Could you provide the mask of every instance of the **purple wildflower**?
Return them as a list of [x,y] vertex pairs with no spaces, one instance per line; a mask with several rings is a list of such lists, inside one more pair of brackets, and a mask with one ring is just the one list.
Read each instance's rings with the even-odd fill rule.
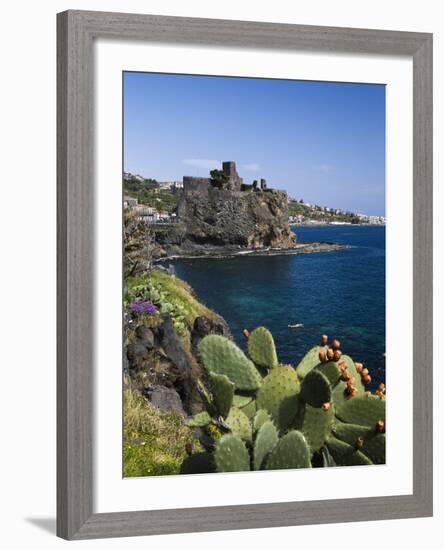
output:
[[130,309],[132,313],[140,315],[146,314],[149,315],[155,315],[158,311],[157,307],[153,303],[141,300],[136,300],[131,304]]

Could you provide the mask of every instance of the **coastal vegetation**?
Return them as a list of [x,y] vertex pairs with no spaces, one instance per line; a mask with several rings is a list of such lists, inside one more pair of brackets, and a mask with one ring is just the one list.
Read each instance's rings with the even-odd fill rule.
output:
[[[224,163],[224,171],[211,172],[212,179],[191,178],[178,200],[181,221],[172,228],[153,229],[138,211],[128,207],[124,211],[124,378],[123,441],[124,473],[125,477],[276,469],[385,464],[385,385],[373,386],[369,370],[351,358],[339,341],[323,335],[319,344],[309,349],[298,349],[293,359],[282,361],[268,325],[267,309],[258,318],[258,328],[245,327],[243,331],[243,350],[239,342],[240,334],[233,335],[225,319],[204,304],[189,284],[177,277],[173,269],[155,262],[158,258],[189,254],[217,255],[254,252],[268,254],[305,250],[288,226],[288,201],[286,193],[268,188],[262,179],[260,189],[244,191],[234,163]],[[150,200],[161,193],[158,182],[136,177],[126,180],[125,192]],[[311,243],[310,251],[322,250],[321,243]],[[337,250],[332,243],[326,250]],[[215,177],[220,185],[212,185]]]
[[330,342],[326,336],[295,365],[281,365],[272,335],[264,326],[251,332],[245,331],[247,354],[236,345],[222,319],[199,301],[189,285],[165,271],[151,270],[138,277],[126,278],[125,309],[128,362],[125,369],[124,412],[124,475],[137,476],[238,471],[266,469],[346,466],[380,464],[385,463],[385,387],[381,384],[373,394],[366,387],[371,380],[368,370],[345,354],[337,340]]

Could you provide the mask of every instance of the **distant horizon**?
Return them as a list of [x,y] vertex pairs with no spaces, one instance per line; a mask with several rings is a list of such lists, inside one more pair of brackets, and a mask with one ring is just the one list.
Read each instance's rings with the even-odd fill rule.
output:
[[248,78],[157,74],[124,72],[124,171],[160,181],[182,181],[183,176],[208,177],[211,169],[220,169],[222,161],[235,160],[239,175],[248,183],[265,178],[269,187],[285,190],[290,198],[321,206],[385,217],[385,85],[297,81]]

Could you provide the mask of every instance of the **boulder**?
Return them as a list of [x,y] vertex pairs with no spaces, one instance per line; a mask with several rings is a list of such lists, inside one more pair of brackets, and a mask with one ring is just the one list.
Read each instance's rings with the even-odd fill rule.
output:
[[147,388],[144,392],[145,397],[158,409],[163,412],[173,412],[182,416],[186,416],[181,399],[178,393],[175,389],[159,385],[154,385]]
[[144,345],[148,349],[152,349],[154,346],[154,336],[153,332],[150,328],[145,325],[140,325],[136,328],[135,332],[137,339],[137,343]]
[[130,369],[136,369],[142,366],[143,362],[147,358],[148,350],[144,344],[139,342],[135,342],[127,345],[126,355],[128,360],[128,364]]
[[227,323],[222,317],[218,317],[215,321],[205,316],[198,316],[195,320],[191,334],[191,341],[193,354],[197,357],[199,342],[206,336],[210,334],[216,334],[224,336],[231,339],[232,337]]

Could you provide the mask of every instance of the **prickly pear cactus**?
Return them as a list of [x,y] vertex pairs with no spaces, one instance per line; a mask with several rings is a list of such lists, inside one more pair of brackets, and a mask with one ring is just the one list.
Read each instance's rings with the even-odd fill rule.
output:
[[379,420],[385,422],[385,399],[374,395],[365,395],[360,397],[356,397],[338,404],[336,407],[336,416],[343,422],[370,427],[374,427]]
[[233,397],[233,405],[239,408],[243,408],[247,406],[252,402],[254,398],[250,395],[243,395],[234,393],[236,394]]
[[319,363],[314,369],[320,372],[327,378],[330,383],[331,387],[333,387],[337,384],[340,379],[341,375],[341,370],[338,365],[338,362],[329,362],[325,363]]
[[327,409],[320,407],[313,407],[307,404],[302,407],[303,413],[299,415],[299,422],[295,427],[301,431],[305,437],[312,453],[318,451],[324,444],[331,432],[334,418],[334,411],[332,406]]
[[254,363],[262,367],[271,368],[278,364],[278,360],[274,340],[272,335],[269,330],[264,327],[257,327],[250,335],[248,339],[248,348],[249,354]]
[[337,465],[327,447],[327,446],[324,445],[321,450],[322,466],[323,467],[336,467]]
[[360,446],[360,451],[364,454],[375,464],[384,464],[386,460],[385,447],[385,433],[379,433],[375,427],[366,427],[353,424],[348,424],[337,422],[333,428],[333,433],[335,437],[352,446],[356,446],[356,444],[359,440]]
[[264,423],[270,420],[270,415],[263,409],[259,409],[256,413],[253,420],[253,432],[256,433]]
[[299,403],[298,398],[300,390],[300,383],[297,375],[294,369],[290,366],[275,366],[263,380],[262,385],[257,394],[257,408],[266,410],[271,416],[273,420],[281,431],[286,430],[291,424],[297,413]]
[[250,457],[244,442],[238,437],[232,434],[226,434],[218,441],[215,447],[214,458],[217,473],[218,472],[229,472],[250,471]]
[[204,427],[208,425],[212,422],[212,419],[210,415],[205,411],[201,411],[203,412],[198,413],[188,421],[188,426],[193,428],[200,427]]
[[[361,381],[361,377],[357,371],[353,360],[347,355],[342,355],[341,359],[337,363],[339,368],[345,369],[340,374],[347,374],[352,382],[355,389],[355,396],[363,396],[365,393],[365,387]],[[347,401],[349,398],[347,391],[347,382],[340,380],[337,384],[333,391],[333,401],[338,404],[343,401]]]
[[212,402],[216,411],[217,415],[226,418],[228,415],[233,402],[234,390],[234,385],[226,375],[209,372],[209,379],[213,398]]
[[309,468],[311,467],[311,455],[309,447],[303,434],[298,431],[290,431],[280,439],[271,452],[267,461],[266,470],[286,469]]
[[254,460],[253,462],[254,470],[259,470],[263,467],[264,461],[277,443],[279,438],[277,429],[272,422],[268,420],[264,423],[262,425],[258,431],[255,439],[254,448]]
[[318,370],[311,370],[304,378],[301,384],[301,397],[304,402],[314,407],[322,407],[322,405],[331,401],[331,386],[329,380],[323,373]]
[[262,379],[259,373],[254,365],[236,345],[225,337],[218,335],[210,335],[203,338],[199,346],[199,352],[205,369],[209,372],[226,375],[235,385],[237,389],[253,391],[260,387]]
[[298,376],[302,379],[316,366],[320,363],[319,356],[319,352],[327,350],[327,346],[316,346],[311,349],[307,353],[298,365],[296,369]]
[[239,395],[235,394],[233,400],[233,406],[235,406],[241,410],[246,414],[249,419],[252,419],[256,413],[256,402],[254,398],[250,396]]
[[373,464],[371,460],[368,457],[355,447],[348,444],[332,436],[331,435],[327,441],[328,449],[336,464],[340,466],[350,466],[369,465]]
[[261,326],[249,336],[250,355],[258,366],[271,367],[263,380],[254,364],[231,341],[219,336],[208,336],[202,340],[200,348],[202,361],[209,375],[211,393],[201,390],[206,397],[208,412],[199,413],[189,421],[189,427],[204,427],[207,440],[202,437],[201,442],[208,453],[198,453],[187,458],[182,465],[182,473],[243,471],[247,470],[368,465],[385,463],[385,388],[382,383],[375,396],[364,390],[370,376],[367,369],[341,352],[339,341],[335,340],[327,347],[328,337],[322,336],[321,345],[310,350],[296,370],[292,366],[275,364],[276,353],[271,335]]
[[245,441],[251,441],[252,437],[252,427],[249,419],[242,410],[235,407],[232,407],[225,421],[225,422],[230,428],[233,434]]

